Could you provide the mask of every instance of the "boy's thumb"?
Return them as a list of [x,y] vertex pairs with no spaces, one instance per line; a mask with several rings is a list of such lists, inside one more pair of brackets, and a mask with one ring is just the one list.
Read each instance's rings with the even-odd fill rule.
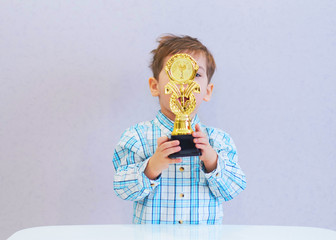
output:
[[201,131],[200,128],[199,124],[196,124],[195,127],[195,131],[198,131],[196,132]]

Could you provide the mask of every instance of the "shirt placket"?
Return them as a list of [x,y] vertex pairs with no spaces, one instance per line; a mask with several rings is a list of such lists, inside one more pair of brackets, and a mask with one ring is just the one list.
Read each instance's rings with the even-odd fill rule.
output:
[[176,184],[175,190],[176,208],[176,213],[175,220],[176,220],[178,224],[183,224],[185,220],[185,215],[182,213],[184,212],[183,203],[185,197],[183,177],[183,174],[185,167],[182,165],[175,164],[175,168]]
[[[177,224],[181,224],[185,223],[189,220],[190,216],[190,208],[185,208],[184,206],[186,202],[189,198],[190,192],[189,194],[190,188],[189,190],[188,184],[190,184],[190,179],[191,175],[190,171],[191,157],[186,157],[182,159],[182,164],[174,164],[174,168],[170,169],[174,171],[175,180],[174,178],[174,196],[175,200],[174,223]],[[162,132],[161,136],[166,136],[171,137],[171,133],[173,126],[173,122],[165,121],[158,121]],[[197,117],[193,119],[193,126],[199,122]],[[172,186],[168,187],[171,189]],[[161,124],[161,122],[164,123],[165,124]],[[168,181],[171,183],[173,181]],[[164,119],[167,120],[169,119]]]

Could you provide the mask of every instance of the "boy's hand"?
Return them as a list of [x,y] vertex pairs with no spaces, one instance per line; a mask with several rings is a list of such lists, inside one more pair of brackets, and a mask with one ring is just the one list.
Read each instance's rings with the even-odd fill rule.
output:
[[163,137],[158,138],[157,142],[158,146],[155,153],[153,155],[150,159],[144,172],[147,177],[151,179],[155,179],[160,175],[163,170],[168,168],[170,163],[171,164],[175,163],[179,163],[183,160],[181,159],[172,159],[168,157],[169,155],[177,152],[181,150],[181,148],[179,145],[179,141],[177,140],[171,141],[170,142],[168,137],[167,136],[163,136]]
[[215,150],[210,146],[209,141],[205,133],[202,132],[199,125],[197,124],[196,123],[195,130],[192,134],[193,135],[196,148],[200,149],[202,153],[201,157],[200,155],[200,159],[204,164],[207,171],[208,172],[210,172],[217,168],[217,160],[218,156]]

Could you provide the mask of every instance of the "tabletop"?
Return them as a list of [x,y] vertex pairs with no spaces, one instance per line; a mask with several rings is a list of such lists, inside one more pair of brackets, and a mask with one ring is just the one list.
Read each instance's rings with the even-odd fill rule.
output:
[[205,240],[209,239],[214,240],[243,240],[247,239],[252,240],[295,240],[317,240],[336,240],[336,231],[321,228],[307,227],[281,226],[247,225],[130,225],[114,225],[79,225],[57,226],[47,226],[30,228],[18,231],[7,240],[72,240],[76,239],[87,240],[110,240],[114,239],[131,240]]

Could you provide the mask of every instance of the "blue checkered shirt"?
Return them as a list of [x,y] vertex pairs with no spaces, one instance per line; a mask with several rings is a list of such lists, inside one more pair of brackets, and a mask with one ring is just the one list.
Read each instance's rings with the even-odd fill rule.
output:
[[236,148],[231,137],[221,130],[205,126],[200,123],[197,114],[192,121],[193,130],[198,122],[202,131],[207,134],[210,144],[218,155],[217,167],[214,171],[207,173],[199,157],[183,157],[181,163],[170,164],[168,169],[164,170],[158,178],[154,180],[149,179],[144,173],[147,164],[157,147],[157,139],[164,135],[170,137],[174,124],[160,110],[155,119],[151,121],[142,122],[126,130],[123,134],[114,152],[113,162],[116,172],[114,176],[114,190],[121,199],[134,201],[134,208],[133,223],[141,224],[145,223],[154,224],[218,224],[222,223],[223,214],[222,203],[231,199],[245,189],[246,185],[245,176],[237,162]]

